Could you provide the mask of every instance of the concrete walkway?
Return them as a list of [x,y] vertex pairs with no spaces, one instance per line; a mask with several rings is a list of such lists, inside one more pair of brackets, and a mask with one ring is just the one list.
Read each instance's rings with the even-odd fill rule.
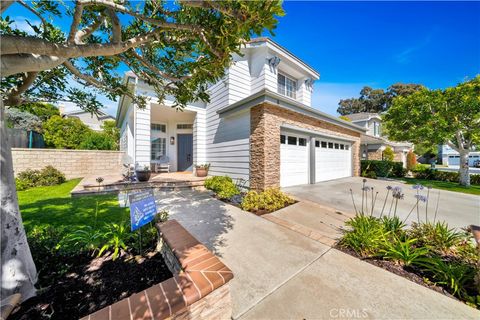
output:
[[218,255],[223,262],[234,272],[235,278],[230,282],[233,305],[233,318],[258,319],[325,318],[346,318],[346,311],[353,319],[352,312],[360,312],[356,318],[373,318],[474,319],[480,318],[480,312],[459,302],[376,267],[344,254],[330,247],[294,231],[226,204],[211,197],[207,193],[193,192],[158,193],[157,197],[159,206],[170,210],[171,218],[176,219],[196,237]]
[[[344,213],[353,213],[354,209],[350,192],[350,189],[352,189],[357,209],[361,209],[362,193],[361,189],[363,178],[357,177],[353,177],[323,182],[311,185],[305,185],[283,188],[284,191],[298,198],[308,200],[329,207],[333,208]],[[446,221],[450,227],[454,227],[461,228],[473,224],[480,225],[480,196],[473,195],[436,189],[431,189],[428,213],[428,217],[429,221],[433,220],[438,198],[438,208],[437,221]],[[403,220],[407,218],[408,214],[416,203],[415,193],[417,192],[411,186],[398,181],[387,181],[383,180],[367,179],[366,185],[373,187],[375,192],[379,192],[374,212],[377,216],[380,214],[387,192],[386,186],[400,186],[405,195],[403,200],[398,201],[398,206],[397,215]],[[420,217],[421,221],[425,221],[425,203],[420,202]],[[417,221],[417,214],[415,209],[407,219],[407,223]],[[426,195],[427,191],[425,188],[420,194]],[[388,212],[390,201],[387,202],[386,211]],[[370,194],[369,196],[369,208],[370,206]],[[391,200],[391,192],[389,198]]]

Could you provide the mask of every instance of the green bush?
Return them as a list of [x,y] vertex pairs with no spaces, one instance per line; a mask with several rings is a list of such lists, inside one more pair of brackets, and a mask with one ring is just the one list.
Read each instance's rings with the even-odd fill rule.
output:
[[382,151],[382,156],[384,161],[391,161],[391,163],[394,159],[394,155],[395,156],[394,152],[392,148],[388,146],[388,148],[387,146],[383,152]]
[[115,150],[116,142],[112,138],[112,137],[102,132],[90,131],[84,135],[83,140],[78,147],[78,149],[89,150]]
[[402,177],[406,175],[406,171],[403,167],[403,163],[399,162],[386,161],[372,160],[361,160],[361,168],[362,176],[367,177],[374,177],[372,176],[381,177]]
[[29,188],[40,186],[46,186],[57,185],[62,183],[66,181],[65,175],[61,172],[52,166],[48,166],[40,170],[26,170],[18,174],[16,181],[16,185],[18,192]]
[[440,253],[447,253],[455,246],[459,244],[464,237],[463,233],[457,231],[453,228],[449,228],[447,224],[443,222],[431,223],[412,223],[412,225],[408,232],[409,237],[416,238],[418,239],[419,245],[426,247],[435,252]]
[[344,223],[351,229],[346,231],[340,241],[340,245],[353,249],[358,254],[364,257],[377,255],[384,246],[385,240],[389,232],[386,231],[379,219],[371,216],[359,214]]
[[287,206],[290,204],[294,203],[294,200],[284,193],[277,188],[269,188],[264,191],[259,193],[253,190],[248,192],[243,199],[241,205],[242,209],[247,211],[256,212],[265,210],[267,212],[272,212],[278,210]]
[[205,187],[210,190],[214,191],[220,199],[228,199],[240,193],[238,189],[231,178],[227,176],[213,176],[205,180]]
[[380,251],[384,259],[391,260],[398,262],[405,266],[409,266],[425,257],[429,250],[423,247],[414,247],[418,239],[408,239],[402,240],[395,238],[393,242],[387,241],[385,243],[386,248]]
[[[440,171],[436,169],[432,169],[421,165],[417,165],[413,170],[413,174],[414,178],[419,179],[432,180],[450,182],[459,182],[459,172],[454,172]],[[480,174],[474,174],[470,176],[470,183],[473,185],[480,185]]]
[[43,125],[44,137],[45,142],[48,146],[61,149],[77,149],[82,142],[84,137],[91,129],[76,118],[63,118],[57,115],[54,115],[47,120]]

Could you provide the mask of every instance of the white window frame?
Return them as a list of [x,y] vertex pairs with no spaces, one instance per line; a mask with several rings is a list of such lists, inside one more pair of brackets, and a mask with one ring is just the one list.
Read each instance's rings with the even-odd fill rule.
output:
[[[286,75],[280,72],[278,72],[277,77],[277,91],[278,93],[296,100],[296,94],[298,89],[297,86],[297,80]],[[284,77],[285,81],[285,85],[281,85],[280,80],[280,76]],[[291,88],[292,87],[290,91],[289,89],[289,84]]]
[[150,152],[150,157],[151,161],[157,161],[159,160],[154,158],[156,157],[153,157],[153,141],[157,139],[163,139],[162,143],[164,148],[163,152],[163,156],[167,156],[168,155],[168,151],[167,138],[168,127],[166,123],[158,122],[151,122],[151,126],[153,124],[162,125],[165,127],[165,131],[157,130],[153,130],[151,129]]

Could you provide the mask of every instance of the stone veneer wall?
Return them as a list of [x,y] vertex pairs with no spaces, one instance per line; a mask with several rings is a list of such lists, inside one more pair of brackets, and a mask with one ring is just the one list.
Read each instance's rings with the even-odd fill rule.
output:
[[377,151],[369,151],[368,154],[368,160],[383,160],[383,151],[380,149],[375,150]]
[[119,151],[83,150],[51,149],[40,149],[12,148],[13,165],[15,175],[28,169],[41,169],[49,165],[54,167],[64,173],[67,179],[83,177],[94,174],[114,174],[122,172],[122,157],[125,152]]
[[250,165],[250,187],[253,189],[262,190],[268,187],[278,187],[280,182],[280,128],[282,124],[288,124],[303,128],[325,133],[325,134],[342,136],[354,140],[352,145],[353,159],[353,168],[354,176],[360,175],[360,132],[353,131],[336,125],[267,103],[264,103],[251,108]]

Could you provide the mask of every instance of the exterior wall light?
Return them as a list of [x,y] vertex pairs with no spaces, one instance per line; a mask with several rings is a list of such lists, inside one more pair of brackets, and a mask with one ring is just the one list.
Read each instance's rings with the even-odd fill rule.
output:
[[172,136],[170,138],[170,144],[173,145],[175,144],[175,138],[176,137]]
[[276,69],[281,61],[280,57],[274,56],[268,59],[268,63],[271,68]]

